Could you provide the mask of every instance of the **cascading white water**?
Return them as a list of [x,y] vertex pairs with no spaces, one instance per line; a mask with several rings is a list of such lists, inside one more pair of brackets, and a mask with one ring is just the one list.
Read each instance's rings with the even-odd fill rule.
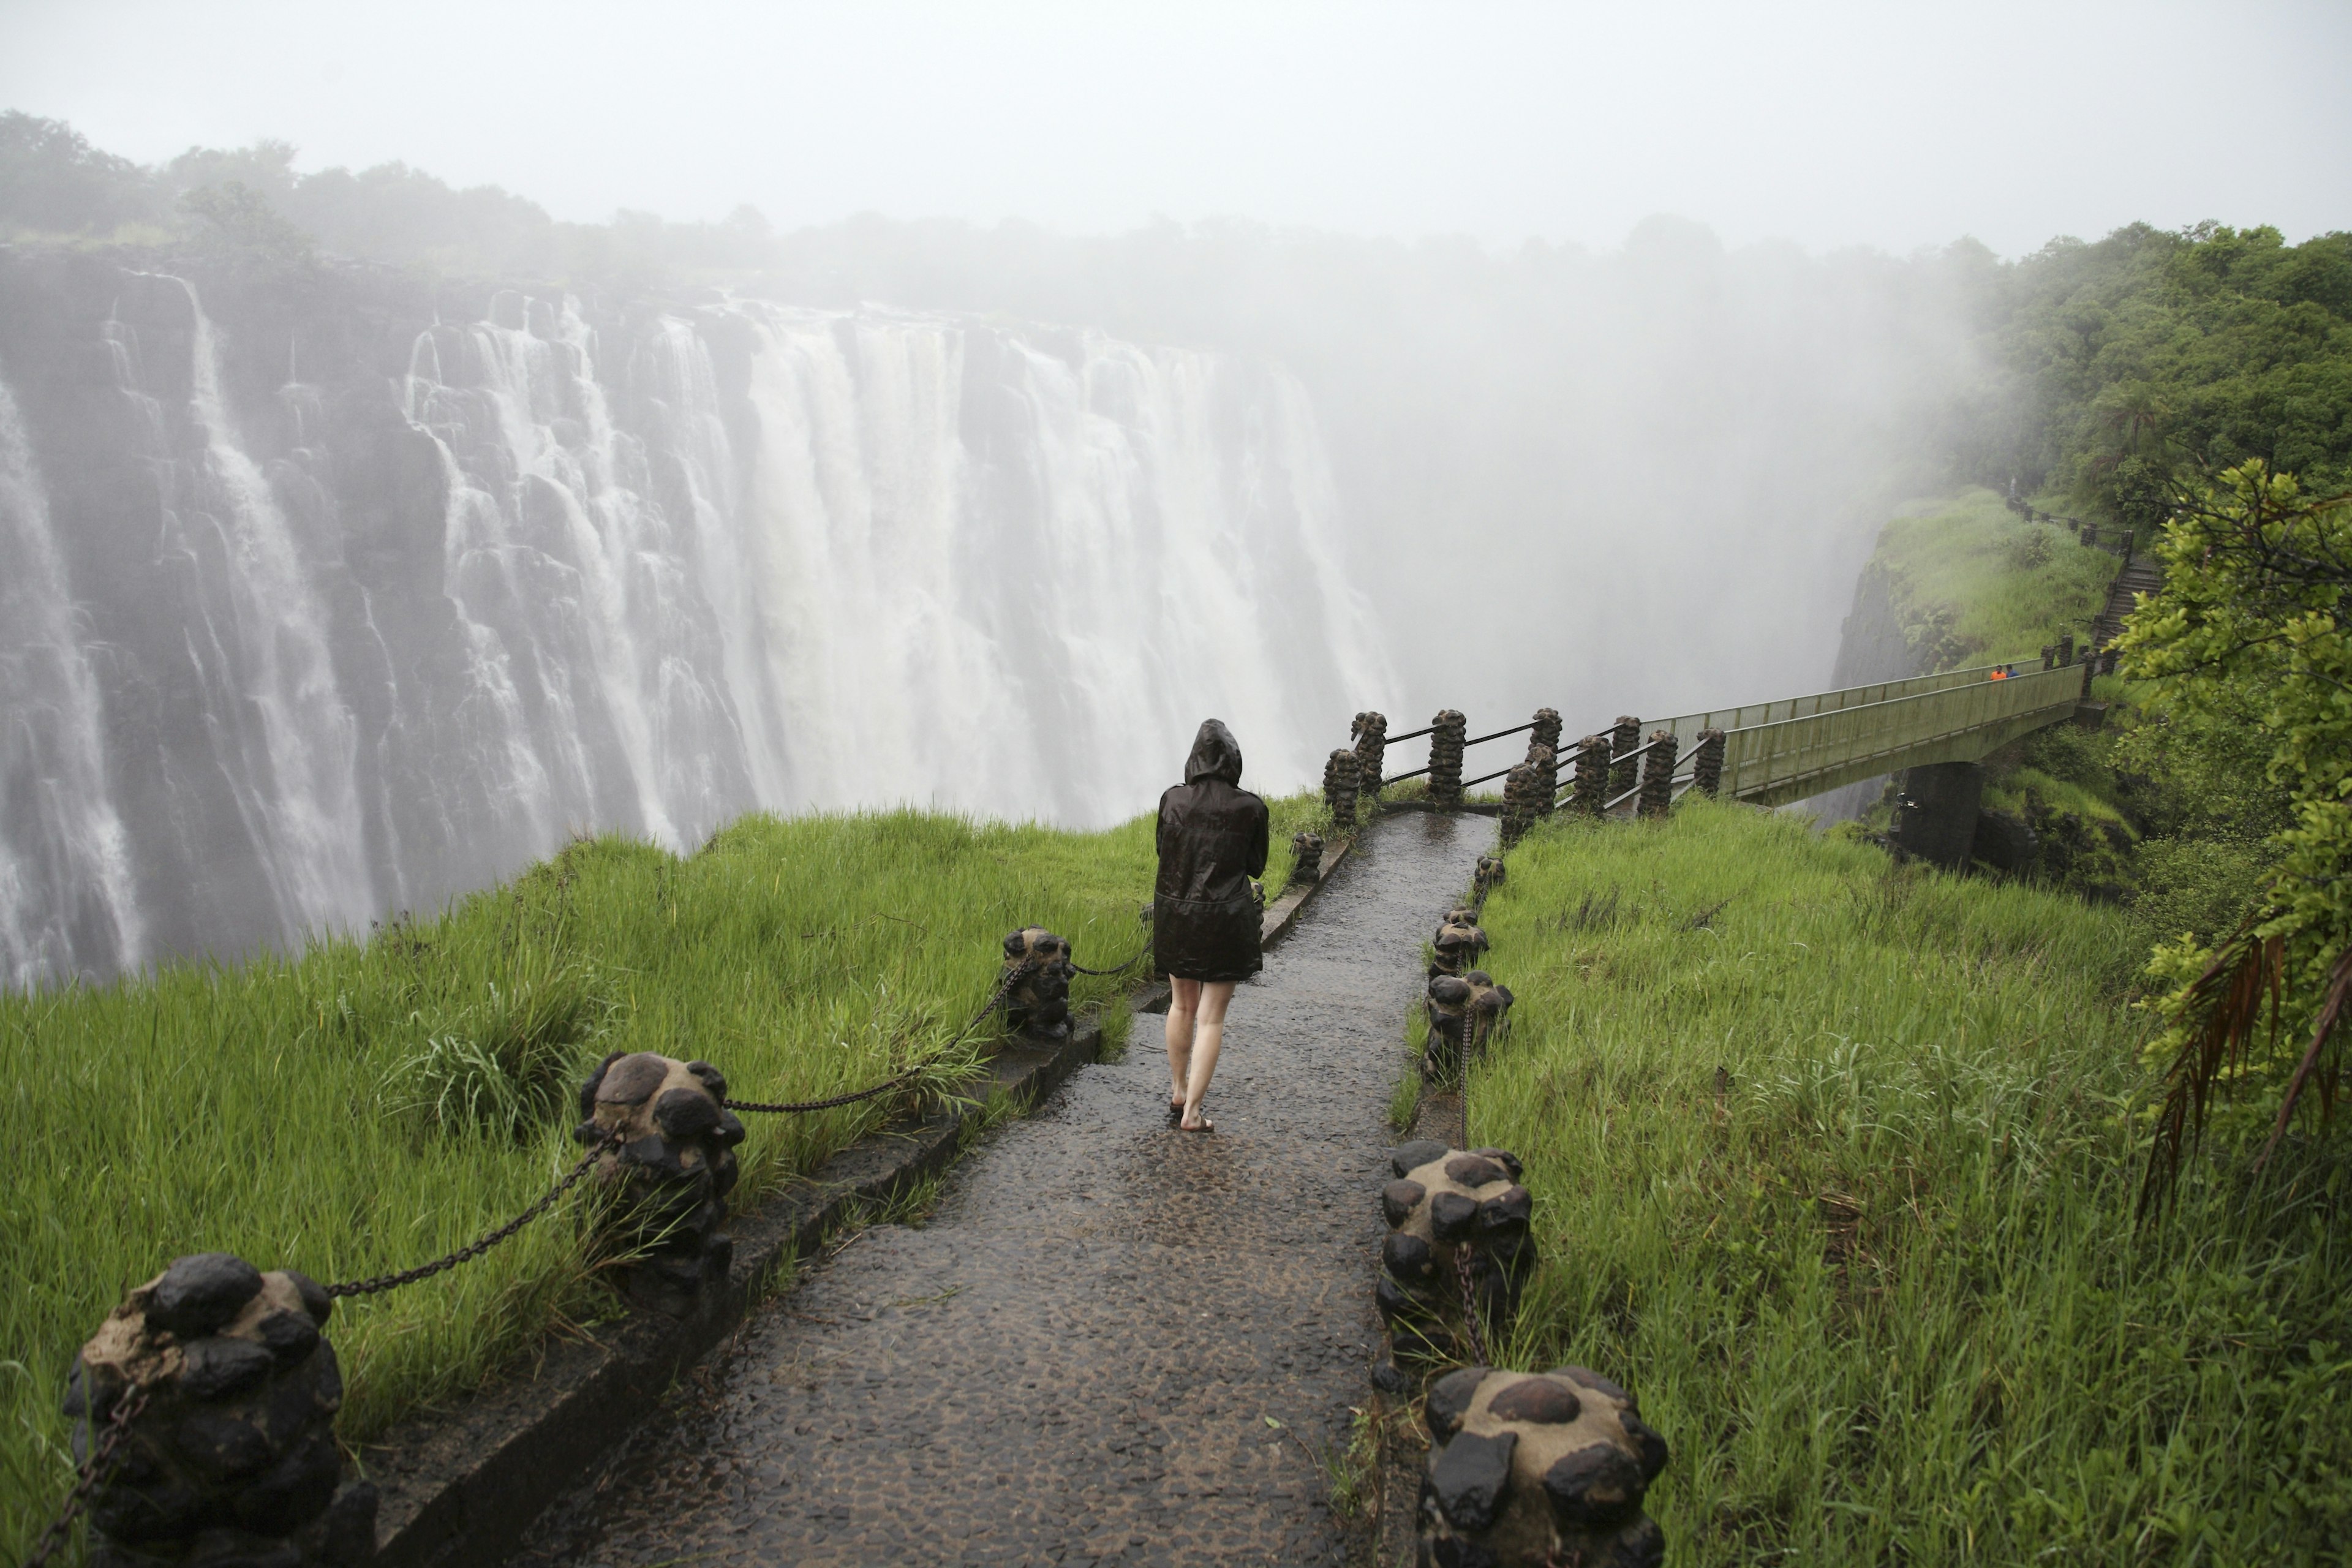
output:
[[1018,334],[934,320],[763,311],[751,395],[761,420],[742,613],[757,616],[782,710],[792,715],[791,769],[796,799],[825,806],[890,797],[1100,825],[1148,805],[1201,717],[1223,716],[1241,737],[1255,776],[1288,787],[1307,778],[1345,704],[1344,687],[1378,690],[1385,663],[1339,568],[1330,489],[1302,393],[1286,375],[1205,355],[1072,334],[1052,351]]
[[105,765],[100,688],[76,621],[70,588],[16,399],[0,379],[0,981],[20,988],[52,976],[128,967],[141,961],[142,941],[126,837],[111,799]]
[[165,513],[165,546],[200,558],[209,552],[187,535],[192,529],[211,530],[225,558],[218,607],[199,628],[233,687],[240,718],[232,744],[242,753],[237,803],[278,901],[281,937],[359,927],[378,910],[367,863],[356,778],[357,725],[333,667],[324,609],[312,574],[299,556],[288,519],[258,466],[245,448],[222,393],[215,334],[192,284],[177,279],[192,315],[191,418],[203,437],[208,510],[186,506]]
[[[1278,367],[1077,333],[872,310],[817,312],[738,301],[591,323],[575,304],[499,296],[487,321],[423,329],[392,384],[391,430],[350,410],[382,393],[287,384],[253,427],[292,430],[275,448],[245,441],[224,393],[219,342],[191,287],[184,302],[146,300],[147,324],[107,324],[135,444],[166,474],[159,567],[110,589],[180,632],[142,645],[142,683],[180,682],[198,693],[201,730],[167,726],[131,749],[148,810],[130,811],[132,849],[197,883],[242,872],[261,892],[189,900],[152,946],[239,948],[440,901],[551,851],[567,830],[625,830],[685,851],[739,813],[916,803],[996,816],[1099,826],[1146,809],[1178,772],[1193,727],[1213,713],[1236,729],[1259,788],[1310,783],[1345,714],[1389,686],[1388,666],[1342,565],[1331,486],[1304,392]],[[185,330],[189,364],[184,420],[140,349],[141,330],[173,343]],[[128,963],[77,939],[17,964],[16,981]],[[175,842],[174,822],[235,823],[249,849]],[[19,925],[54,927],[58,894],[35,888]],[[5,699],[13,725],[31,687],[12,679]],[[95,689],[66,704],[96,727]]]

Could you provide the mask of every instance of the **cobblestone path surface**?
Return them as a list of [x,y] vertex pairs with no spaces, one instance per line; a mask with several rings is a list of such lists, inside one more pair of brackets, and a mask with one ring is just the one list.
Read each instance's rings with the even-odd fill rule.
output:
[[599,1487],[542,1519],[524,1560],[584,1565],[977,1563],[1332,1563],[1341,1552],[1315,1455],[1346,1444],[1349,1405],[1364,1404],[1377,1323],[1369,1286],[1382,1227],[1378,1204],[1405,1007],[1421,991],[1420,946],[1493,840],[1489,819],[1405,813],[1378,822],[1233,1005],[1206,1136],[1170,1129],[1158,1016],[1139,1016],[1124,1061],[1085,1068],[1036,1115],[1004,1127],[960,1167],[927,1223],[871,1228],[752,1321],[701,1398],[646,1429]]

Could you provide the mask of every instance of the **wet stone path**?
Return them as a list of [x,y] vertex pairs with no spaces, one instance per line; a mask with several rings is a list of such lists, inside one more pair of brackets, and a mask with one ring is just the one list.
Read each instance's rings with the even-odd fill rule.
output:
[[1383,1227],[1378,1205],[1405,1007],[1421,991],[1421,945],[1493,838],[1488,819],[1402,813],[1377,823],[1233,1005],[1206,1136],[1170,1129],[1159,1017],[1139,1016],[1123,1061],[1084,1068],[1037,1113],[1003,1128],[958,1168],[925,1224],[872,1227],[752,1320],[700,1397],[648,1427],[600,1484],[542,1519],[522,1561],[583,1565],[842,1563],[1338,1563],[1341,1549],[1315,1456],[1346,1445],[1349,1405],[1364,1404],[1377,1323],[1369,1286]]

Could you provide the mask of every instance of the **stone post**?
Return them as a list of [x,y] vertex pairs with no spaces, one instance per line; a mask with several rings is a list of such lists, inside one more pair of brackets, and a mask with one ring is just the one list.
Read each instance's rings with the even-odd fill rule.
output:
[[1533,764],[1524,762],[1512,767],[1507,774],[1499,837],[1501,847],[1506,852],[1517,844],[1536,820],[1535,795],[1541,786],[1538,773]]
[[1643,757],[1640,793],[1637,802],[1637,815],[1643,817],[1664,817],[1670,811],[1673,796],[1673,776],[1678,758],[1677,742],[1671,731],[1661,729],[1653,731]]
[[682,1062],[650,1052],[609,1054],[582,1087],[578,1102],[584,1120],[574,1133],[582,1143],[617,1140],[601,1157],[594,1177],[609,1199],[602,1240],[614,1254],[632,1258],[616,1271],[623,1293],[641,1305],[681,1318],[691,1315],[709,1289],[724,1282],[732,1256],[732,1240],[722,1229],[739,1172],[734,1149],[746,1133],[740,1121],[725,1108],[726,1079],[707,1061]]
[[263,1271],[228,1253],[184,1256],[118,1306],[82,1349],[69,1377],[63,1410],[75,1420],[73,1448],[78,1461],[92,1454],[134,1385],[147,1389],[148,1404],[128,1426],[110,1479],[91,1496],[91,1563],[99,1568],[157,1568],[191,1562],[358,1568],[374,1560],[377,1492],[372,1482],[341,1483],[341,1458],[331,1427],[343,1394],[337,1356],[320,1334],[333,1305],[324,1288],[295,1271]]
[[1351,727],[1358,761],[1359,798],[1377,801],[1381,786],[1388,721],[1384,715],[1374,710],[1357,714]]
[[1574,785],[1571,800],[1572,808],[1580,815],[1596,817],[1601,814],[1608,794],[1612,737],[1606,733],[1586,735],[1580,742],[1575,764]]
[[1708,727],[1699,732],[1694,762],[1694,787],[1709,798],[1719,795],[1727,742],[1725,732],[1717,728]]
[[1548,817],[1553,813],[1559,787],[1558,752],[1562,732],[1562,719],[1556,710],[1548,707],[1538,710],[1535,715],[1528,761],[1538,768],[1540,786],[1536,807],[1538,816]]
[[1521,1162],[1502,1150],[1455,1151],[1433,1141],[1418,1141],[1391,1152],[1392,1179],[1382,1189],[1381,1203],[1389,1228],[1375,1284],[1376,1301],[1390,1336],[1391,1357],[1472,1357],[1475,1354],[1468,1319],[1475,1313],[1477,1336],[1491,1347],[1510,1327],[1537,1256],[1529,1230],[1532,1197],[1519,1183]]
[[1477,921],[1477,912],[1467,908],[1453,910],[1436,930],[1431,942],[1433,957],[1427,973],[1432,980],[1442,975],[1462,975],[1470,971],[1481,954],[1489,948],[1489,941]]
[[1312,885],[1319,880],[1320,863],[1324,851],[1324,842],[1318,834],[1307,830],[1302,830],[1294,834],[1293,843],[1294,859],[1289,880],[1291,885],[1305,886]]
[[1487,1044],[1501,1037],[1507,1028],[1507,1014],[1515,999],[1511,992],[1480,969],[1459,974],[1437,974],[1428,981],[1424,1005],[1429,1026],[1422,1068],[1424,1078],[1433,1081],[1454,1081],[1464,1065],[1482,1053]]
[[1664,1536],[1642,1509],[1645,1494],[1670,1458],[1665,1440],[1641,1419],[1635,1399],[1615,1382],[1578,1365],[1533,1374],[1470,1365],[1437,1380],[1426,1396],[1425,1418],[1432,1440],[1418,1510],[1421,1562],[1499,1568],[1551,1568],[1570,1563],[1628,1568],[1660,1568],[1665,1558]]
[[1431,763],[1428,774],[1429,798],[1441,810],[1457,810],[1462,801],[1464,743],[1466,737],[1466,720],[1462,712],[1448,709],[1435,714],[1431,740]]
[[1640,721],[1635,716],[1621,715],[1611,731],[1612,756],[1622,759],[1612,765],[1607,793],[1608,798],[1614,801],[1634,787],[1638,775],[1639,759],[1636,750],[1640,742]]
[[2040,651],[2042,670],[2047,670],[2056,668],[2055,645],[2043,645]]
[[2063,633],[2057,647],[2057,666],[2062,668],[2073,665],[2075,660],[2075,641],[2072,630]]
[[1328,757],[1323,781],[1323,791],[1327,807],[1336,826],[1344,830],[1356,823],[1360,765],[1357,752],[1349,749],[1334,749]]
[[1009,1026],[1016,1029],[1055,1039],[1066,1036],[1068,1025],[1068,991],[1076,973],[1068,942],[1041,928],[1031,927],[1009,933],[1003,942],[1004,972],[1008,974],[1027,963],[1027,972],[1006,992],[1003,1005]]

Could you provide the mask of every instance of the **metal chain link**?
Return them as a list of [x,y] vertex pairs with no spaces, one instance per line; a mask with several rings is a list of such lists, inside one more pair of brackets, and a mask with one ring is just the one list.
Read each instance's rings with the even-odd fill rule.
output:
[[377,1294],[427,1279],[478,1258],[515,1235],[545,1212],[588,1173],[608,1145],[618,1142],[617,1135],[607,1134],[544,1194],[509,1222],[472,1243],[429,1263],[401,1272],[325,1286],[330,1299]]
[[132,1421],[146,1408],[151,1393],[144,1385],[134,1385],[117,1403],[104,1436],[80,1470],[79,1479],[58,1516],[20,1564],[20,1568],[44,1568],[54,1554],[67,1542],[72,1524],[85,1510],[91,1495],[110,1475]]
[[1471,1250],[1466,1244],[1456,1244],[1454,1258],[1462,1303],[1465,1329],[1476,1357],[1475,1365],[1490,1364],[1489,1352],[1478,1321],[1479,1315],[1475,1299],[1470,1259]]

